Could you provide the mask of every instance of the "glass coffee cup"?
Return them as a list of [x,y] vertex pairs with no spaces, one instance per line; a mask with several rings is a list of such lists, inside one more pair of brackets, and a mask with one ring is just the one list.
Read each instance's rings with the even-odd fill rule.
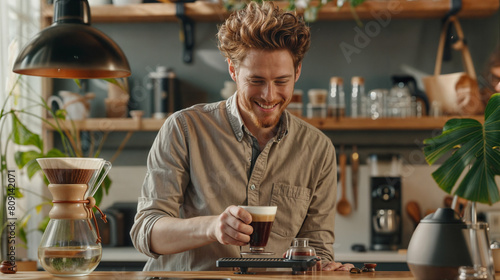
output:
[[270,252],[265,250],[274,221],[277,210],[277,206],[238,206],[249,212],[252,216],[252,221],[250,224],[253,228],[253,232],[250,236],[250,240],[249,244],[250,246],[249,251],[241,252],[241,254],[260,255],[271,255],[275,252]]

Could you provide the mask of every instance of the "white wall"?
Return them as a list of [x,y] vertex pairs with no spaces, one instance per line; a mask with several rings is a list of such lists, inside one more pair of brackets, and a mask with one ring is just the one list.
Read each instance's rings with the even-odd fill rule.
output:
[[[444,207],[443,200],[448,194],[439,188],[431,176],[431,173],[438,168],[438,166],[418,165],[405,165],[402,169],[402,208],[403,228],[402,247],[406,248],[413,232],[414,227],[413,223],[407,214],[405,208],[407,202],[412,200],[418,202],[420,206],[422,219],[425,216],[426,212],[433,211],[440,207]],[[337,213],[335,224],[335,230],[336,238],[334,248],[338,251],[349,251],[352,244],[364,244],[368,248],[370,244],[370,215],[369,182],[368,167],[363,164],[360,168],[360,180],[358,204],[358,210],[353,212],[348,216],[342,216]],[[478,204],[478,211],[483,211],[500,210],[500,202],[491,206]],[[347,196],[350,202],[352,201],[350,170],[348,166],[347,173]],[[496,181],[500,186],[500,177],[497,176]],[[338,190],[338,197],[340,197],[340,184]]]
[[146,166],[113,166],[108,175],[112,180],[112,184],[108,195],[104,197],[101,203],[100,208],[105,209],[110,206],[115,202],[137,202],[146,172]]

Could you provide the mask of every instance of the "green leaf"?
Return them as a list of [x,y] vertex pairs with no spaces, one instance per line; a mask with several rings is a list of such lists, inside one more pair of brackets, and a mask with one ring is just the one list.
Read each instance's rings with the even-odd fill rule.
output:
[[30,220],[31,216],[32,215],[26,215],[19,223],[18,221],[18,226],[21,228],[26,228],[27,225],[29,220]]
[[30,179],[41,170],[41,168],[37,161],[34,160],[29,163],[28,162],[27,169],[27,174]]
[[93,197],[94,197],[95,201],[96,201],[96,205],[99,206],[102,200],[103,196],[103,190],[104,189],[101,188],[97,189]]
[[79,88],[81,89],[82,88],[80,79],[73,79],[75,83],[78,87]]
[[[441,135],[424,140],[424,152],[426,160],[431,165],[444,156],[449,156],[444,162],[432,175],[439,187],[448,193],[453,193],[468,200],[488,204],[492,204],[500,200],[500,195],[495,180],[495,176],[500,175],[500,152],[498,148],[500,144],[500,92],[491,97],[486,108],[484,125],[473,119],[452,119],[446,122]],[[466,168],[467,170],[461,182],[457,183]]]
[[14,154],[15,161],[19,169],[21,169],[29,163],[33,161],[37,158],[39,158],[42,156],[40,152],[32,150],[30,151],[24,151],[26,152],[19,151]]
[[37,172],[41,170],[41,168],[36,160],[38,158],[42,158],[43,156],[42,154],[36,151],[27,151],[25,152],[16,152],[14,155],[15,160],[17,165],[20,169],[26,167],[27,171],[28,178],[32,178]]
[[106,176],[101,185],[97,190],[95,194],[94,193],[94,198],[96,201],[96,205],[99,206],[101,202],[104,195],[104,194],[108,195],[110,187],[111,187],[112,181],[109,177],[110,176]]
[[481,123],[473,119],[452,119],[447,121],[443,129],[443,133],[436,137],[424,140],[425,147],[424,148],[424,152],[426,157],[426,161],[430,164],[434,164],[436,160],[440,158],[451,150],[468,140],[467,138],[473,137],[482,134],[482,127]]
[[63,152],[60,150],[56,148],[52,148],[52,149],[48,151],[46,155],[43,156],[46,157],[66,157],[69,155],[67,155]]
[[103,80],[110,83],[115,85],[117,86],[125,92],[128,92],[128,90],[125,85],[126,85],[126,82],[121,82],[119,81],[115,78],[107,78],[105,79],[101,79]]
[[14,191],[14,195],[13,196],[17,199],[23,198],[24,196],[21,192],[19,188],[17,186]]
[[62,120],[66,120],[67,112],[65,109],[58,109],[55,113],[55,118]]
[[25,244],[27,243],[27,240],[26,233],[25,229],[21,227],[22,228],[19,228],[18,232],[18,236],[21,241]]
[[37,230],[38,230],[43,233],[44,231],[45,233],[45,230],[50,220],[49,216],[45,216],[42,220],[38,225]]
[[40,151],[43,150],[43,142],[38,134],[31,132],[27,127],[23,125],[15,114],[12,114],[12,130],[13,142],[19,145],[32,145],[38,148]]
[[365,0],[351,0],[349,1],[351,6],[354,7],[355,7],[363,3]]

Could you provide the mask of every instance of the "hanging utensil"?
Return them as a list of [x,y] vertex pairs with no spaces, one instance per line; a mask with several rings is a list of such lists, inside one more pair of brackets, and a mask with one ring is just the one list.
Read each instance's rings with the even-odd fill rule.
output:
[[406,211],[409,216],[414,223],[415,228],[421,220],[421,213],[419,204],[415,201],[409,201],[406,205]]
[[345,181],[347,156],[344,152],[344,150],[343,146],[341,146],[341,150],[339,156],[340,173],[341,189],[341,198],[337,203],[337,209],[338,213],[345,216],[350,214],[352,209],[352,208],[346,196],[346,186]]
[[357,152],[357,147],[355,144],[353,147],[353,152],[351,156],[351,171],[352,185],[353,199],[354,209],[357,210],[358,202],[358,180],[359,160],[359,155]]

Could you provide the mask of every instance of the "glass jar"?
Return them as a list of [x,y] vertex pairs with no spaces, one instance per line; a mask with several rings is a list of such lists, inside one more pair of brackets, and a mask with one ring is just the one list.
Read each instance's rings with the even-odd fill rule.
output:
[[367,107],[368,108],[367,112],[368,116],[372,119],[376,119],[380,118],[385,117],[386,98],[388,94],[388,90],[384,89],[373,89],[375,90],[371,90],[368,94]]
[[295,238],[293,242],[293,246],[292,246],[288,249],[286,253],[285,258],[295,260],[306,260],[316,256],[316,253],[314,248],[309,246],[309,238]]
[[407,87],[403,83],[399,83],[399,84],[392,87],[388,94],[386,102],[385,115],[387,117],[396,117],[405,118],[411,116],[411,95]]
[[328,95],[327,102],[327,117],[333,117],[339,118],[345,116],[345,95],[343,87],[343,79],[339,77],[332,77],[330,80],[330,91]]
[[351,118],[366,117],[366,97],[364,91],[364,78],[356,76],[351,78],[351,83],[352,87],[351,94],[351,104],[350,108],[351,112]]
[[308,103],[306,108],[307,110],[307,118],[325,118],[327,115],[327,109],[325,104],[316,105],[309,103]]

